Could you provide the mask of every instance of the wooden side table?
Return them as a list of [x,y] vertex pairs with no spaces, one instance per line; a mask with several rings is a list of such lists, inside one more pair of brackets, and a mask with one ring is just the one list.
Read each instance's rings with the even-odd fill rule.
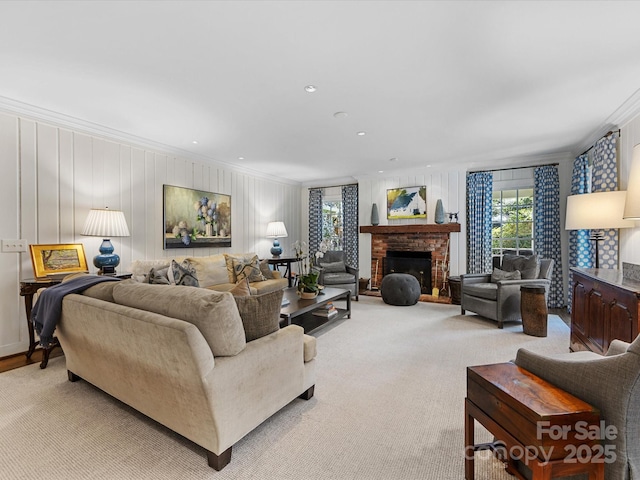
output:
[[266,259],[269,265],[273,265],[274,267],[285,266],[285,272],[284,274],[288,280],[288,287],[291,287],[293,284],[293,276],[291,266],[292,263],[298,260],[296,257],[280,257],[276,258],[270,258]]
[[[590,480],[604,480],[604,457],[599,454],[602,446],[597,438],[584,438],[584,431],[594,432],[600,425],[600,413],[596,408],[512,363],[467,367],[467,397],[465,401],[465,480],[474,480],[474,452],[483,449],[503,449],[508,472],[521,480],[527,480],[517,469],[515,460],[519,460],[531,469],[531,480],[547,480],[587,472]],[[496,444],[474,445],[474,419],[479,422],[500,441],[500,446],[496,448]],[[572,455],[580,451],[578,457]]]
[[[61,283],[63,278],[44,278],[40,279],[25,279],[20,282],[20,296],[24,297],[26,318],[28,326],[29,340],[29,347],[26,356],[29,360],[38,346],[39,342],[35,338],[35,329],[33,324],[30,319],[33,305],[33,297],[40,289],[50,287]],[[40,367],[42,369],[46,368],[51,351],[60,344],[55,336],[52,345],[43,348],[43,355]],[[132,274],[127,272],[113,274],[116,278],[125,279],[131,278]]]
[[528,335],[540,337],[547,337],[547,332],[548,312],[545,295],[546,290],[544,285],[523,285],[520,287],[521,295],[521,312],[523,332]]

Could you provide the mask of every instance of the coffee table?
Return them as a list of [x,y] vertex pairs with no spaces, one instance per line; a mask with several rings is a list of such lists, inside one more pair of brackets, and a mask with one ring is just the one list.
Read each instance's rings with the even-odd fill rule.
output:
[[[295,287],[284,289],[284,298],[288,299],[290,303],[282,308],[280,313],[281,323],[288,325],[295,323],[303,327],[306,334],[330,321],[346,318],[351,318],[351,294],[349,290],[337,288],[324,288],[321,294],[312,299],[301,299],[297,294]],[[312,312],[328,303],[342,300],[346,300],[346,308],[337,308],[338,313],[330,318],[316,316]]]

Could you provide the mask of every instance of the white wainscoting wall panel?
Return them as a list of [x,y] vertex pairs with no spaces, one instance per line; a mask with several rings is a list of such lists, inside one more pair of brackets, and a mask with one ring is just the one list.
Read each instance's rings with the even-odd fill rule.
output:
[[[287,253],[301,230],[300,186],[234,170],[228,167],[191,159],[115,138],[102,137],[73,130],[12,114],[0,113],[0,156],[3,168],[0,183],[2,239],[25,239],[30,244],[55,243],[83,243],[91,271],[95,272],[91,259],[97,254],[101,239],[81,236],[80,232],[90,208],[108,208],[123,210],[131,233],[131,237],[111,239],[116,251],[121,257],[120,271],[125,271],[133,260],[160,258],[187,254],[197,256],[228,252],[255,252],[262,257],[270,256],[271,240],[265,237],[267,222],[283,220],[290,236],[280,240]],[[232,221],[232,244],[231,248],[163,249],[163,183],[231,195]],[[26,351],[29,343],[23,300],[19,295],[19,280],[33,277],[30,254],[0,252],[0,266],[3,272],[0,282],[0,357]]]

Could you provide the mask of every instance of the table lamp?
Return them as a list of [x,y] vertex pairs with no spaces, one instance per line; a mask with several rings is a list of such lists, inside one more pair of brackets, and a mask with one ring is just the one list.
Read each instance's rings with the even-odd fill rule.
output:
[[279,258],[282,253],[282,249],[278,240],[280,238],[287,237],[288,235],[285,225],[282,221],[278,221],[274,222],[268,222],[266,237],[274,239],[273,246],[270,251],[274,259],[275,258]]
[[83,230],[81,234],[87,236],[95,236],[102,237],[103,241],[99,248],[100,254],[94,257],[93,262],[95,266],[99,269],[98,274],[116,274],[115,268],[120,264],[120,257],[114,253],[114,248],[110,240],[113,237],[128,237],[130,235],[123,211],[112,210],[106,209],[91,209],[85,223]]
[[567,197],[565,230],[591,230],[591,240],[595,242],[595,268],[599,268],[598,243],[604,239],[604,230],[635,227],[635,223],[630,220],[623,219],[623,214],[627,192],[623,191],[611,191],[573,195]]

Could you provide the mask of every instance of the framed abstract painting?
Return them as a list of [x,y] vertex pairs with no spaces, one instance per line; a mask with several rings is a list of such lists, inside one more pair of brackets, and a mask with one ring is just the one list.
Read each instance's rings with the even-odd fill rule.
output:
[[164,185],[163,191],[164,201],[164,249],[181,248],[194,248],[231,247],[231,199],[229,195],[210,192],[168,185]]

